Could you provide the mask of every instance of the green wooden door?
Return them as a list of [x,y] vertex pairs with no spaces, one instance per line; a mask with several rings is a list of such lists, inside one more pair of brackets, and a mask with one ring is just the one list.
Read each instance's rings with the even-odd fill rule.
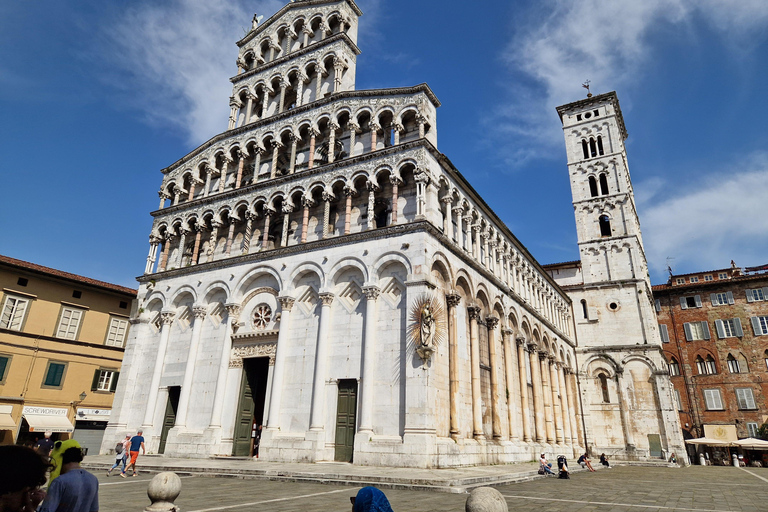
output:
[[357,389],[357,384],[356,380],[347,379],[349,380],[340,380],[338,386],[338,400],[336,421],[335,444],[335,461],[352,462],[354,449],[354,438],[356,425]]
[[658,434],[647,434],[649,445],[649,452],[651,457],[662,457],[662,449],[660,435]]
[[251,456],[251,438],[252,426],[255,410],[255,406],[252,389],[248,377],[247,372],[243,370],[240,389],[240,397],[235,426],[233,452],[233,456]]
[[180,393],[180,387],[176,386],[168,388],[168,398],[161,433],[160,444],[158,450],[158,454],[164,454],[168,433],[175,424],[176,417]]

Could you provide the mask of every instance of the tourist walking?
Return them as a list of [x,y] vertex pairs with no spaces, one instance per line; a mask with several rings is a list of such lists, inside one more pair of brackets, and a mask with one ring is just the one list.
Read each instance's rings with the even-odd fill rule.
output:
[[130,454],[130,462],[126,468],[125,467],[121,473],[121,477],[125,478],[127,469],[132,467],[134,477],[138,475],[136,468],[136,463],[139,453],[139,449],[141,449],[142,455],[145,454],[145,447],[144,442],[145,440],[142,435],[143,431],[139,430],[136,436],[133,436],[130,440],[130,444],[129,448]]
[[28,447],[19,445],[5,445],[0,447],[0,512],[34,512],[39,504],[45,497],[45,492],[39,488],[46,483],[46,473],[50,468],[50,463],[34,450]]
[[96,477],[80,467],[80,462],[84,459],[80,448],[72,447],[63,452],[61,474],[51,484],[39,512],[98,512],[99,508],[98,499],[98,481]]
[[116,469],[122,462],[122,473],[124,473],[126,468],[127,459],[130,447],[130,441],[131,437],[130,435],[126,435],[123,441],[118,442],[115,447],[115,462],[113,466],[107,471],[107,478],[111,475],[112,470]]

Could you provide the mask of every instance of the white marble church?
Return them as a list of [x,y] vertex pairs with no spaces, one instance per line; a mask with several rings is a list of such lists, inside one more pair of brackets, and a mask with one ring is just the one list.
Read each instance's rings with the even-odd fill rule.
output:
[[229,128],[163,170],[159,209],[154,211],[149,253],[115,401],[102,451],[109,451],[121,435],[143,429],[149,452],[192,457],[253,455],[260,432],[259,457],[269,461],[348,461],[362,465],[448,467],[529,461],[541,452],[573,454],[588,447],[622,457],[646,458],[684,449],[658,336],[623,144],[626,134],[615,94],[602,95],[561,107],[583,262],[542,267],[437,148],[436,109],[441,105],[429,86],[355,91],[358,17],[362,14],[353,0],[295,0],[262,23],[255,16],[252,30],[239,42],[238,73],[233,79]]

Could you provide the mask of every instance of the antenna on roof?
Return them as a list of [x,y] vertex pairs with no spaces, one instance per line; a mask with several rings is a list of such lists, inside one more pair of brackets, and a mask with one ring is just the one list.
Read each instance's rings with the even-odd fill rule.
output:
[[591,81],[590,80],[586,80],[582,85],[583,88],[587,89],[587,98],[591,98],[592,96],[592,94],[590,90],[590,85]]
[[669,257],[666,258],[667,266],[667,270],[671,279],[673,272],[671,266],[671,262],[673,262],[675,258]]

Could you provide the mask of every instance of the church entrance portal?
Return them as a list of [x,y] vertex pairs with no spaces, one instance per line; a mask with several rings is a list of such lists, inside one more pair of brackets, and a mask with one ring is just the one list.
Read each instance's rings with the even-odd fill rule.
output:
[[336,421],[335,444],[335,460],[343,462],[352,462],[354,450],[354,440],[356,424],[357,392],[357,381],[352,379],[339,380],[338,387],[338,400]]
[[177,413],[181,387],[177,386],[168,387],[168,398],[161,432],[160,443],[158,450],[158,454],[163,454],[165,449],[167,439],[170,429],[174,427]]
[[257,434],[257,428],[263,421],[269,363],[269,357],[259,357],[243,359],[243,372],[241,381],[240,396],[235,425],[233,453],[234,456],[254,456],[254,444]]

